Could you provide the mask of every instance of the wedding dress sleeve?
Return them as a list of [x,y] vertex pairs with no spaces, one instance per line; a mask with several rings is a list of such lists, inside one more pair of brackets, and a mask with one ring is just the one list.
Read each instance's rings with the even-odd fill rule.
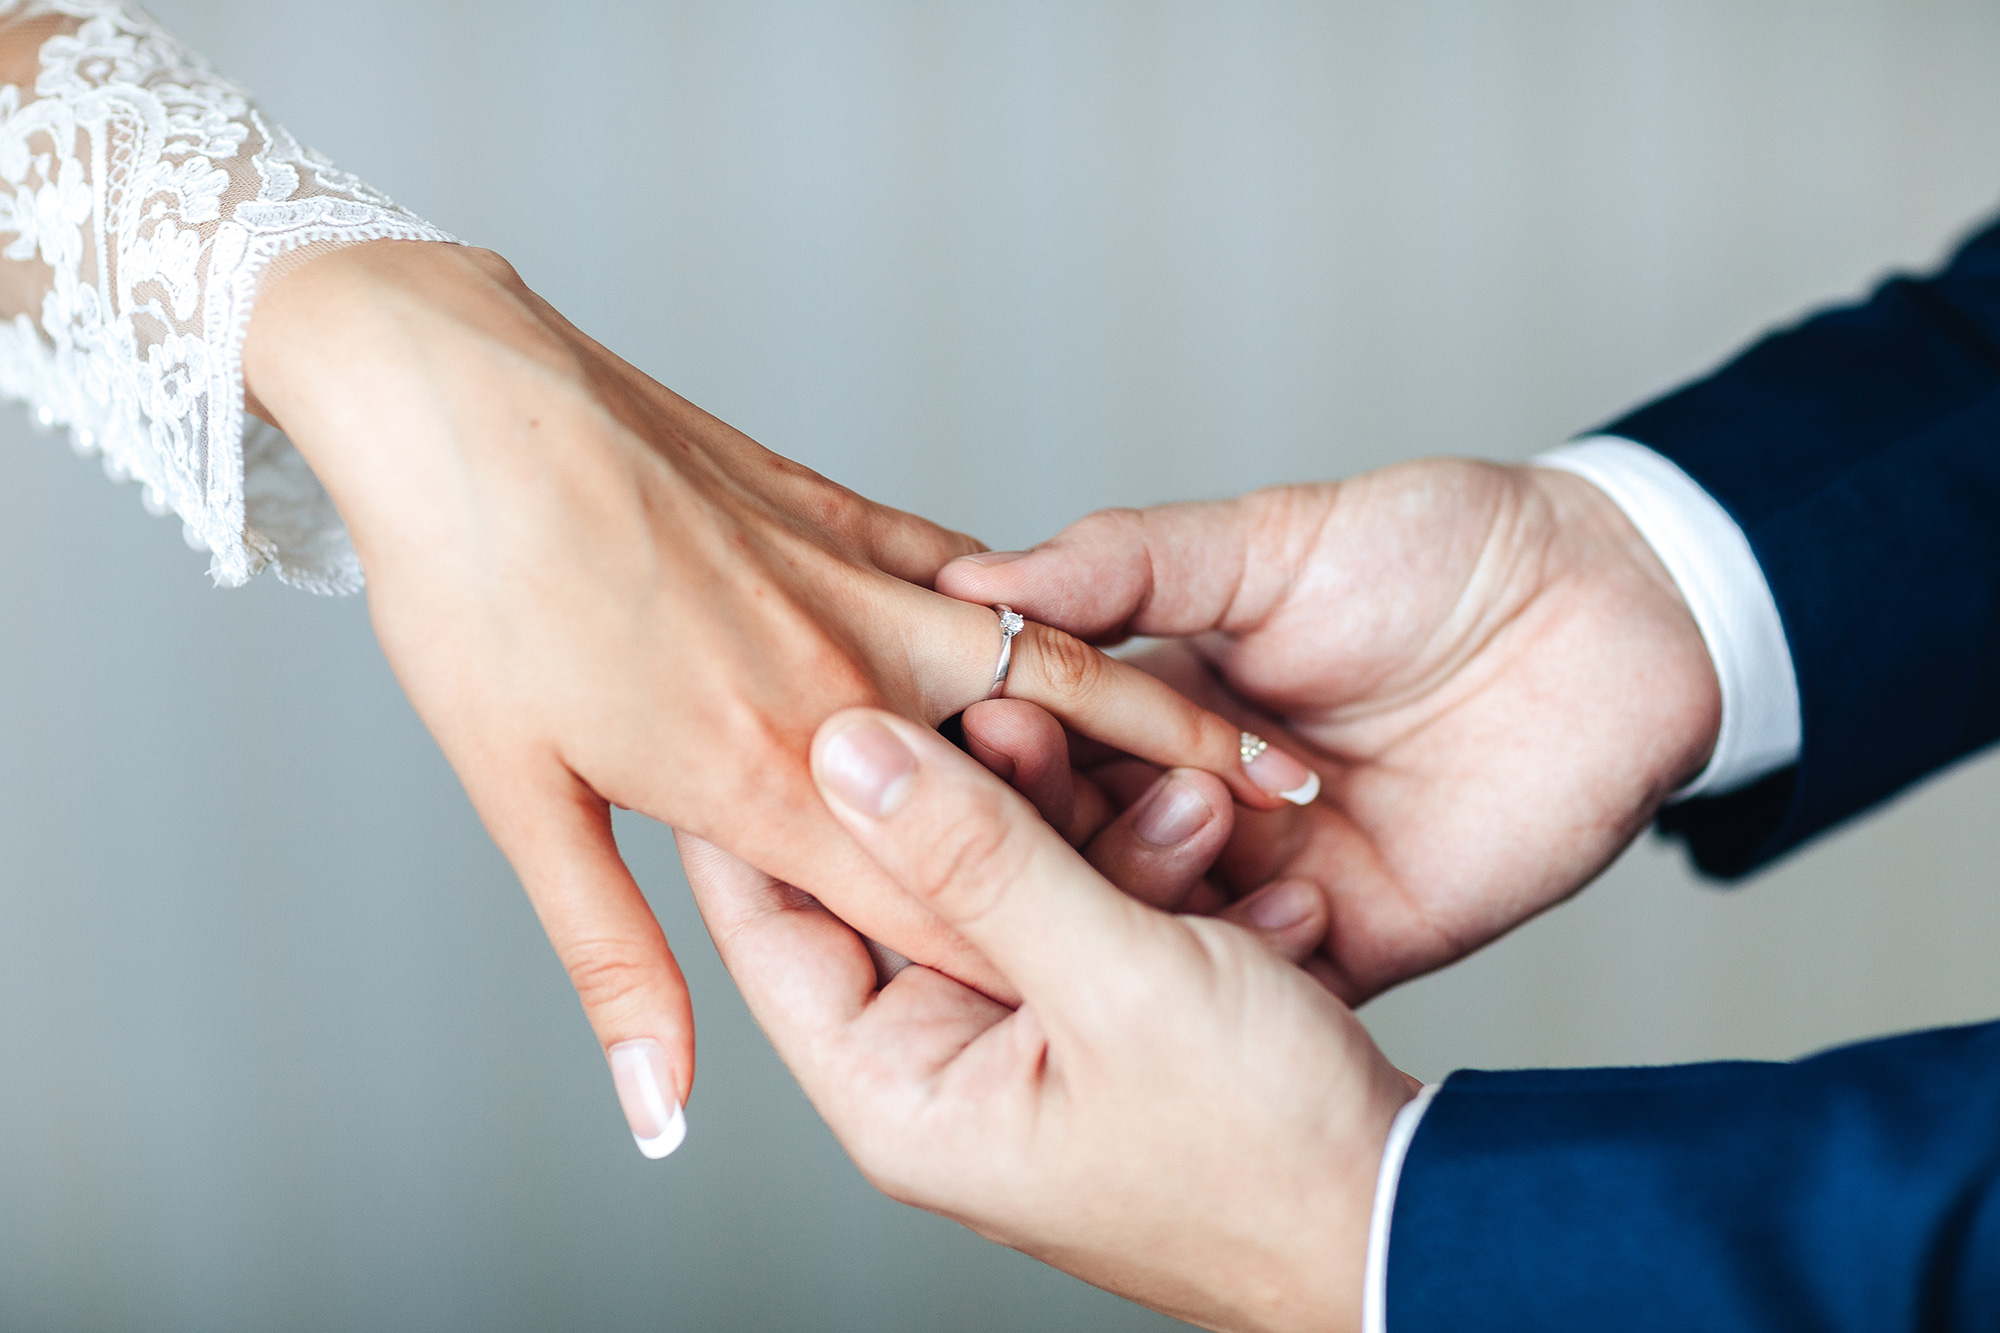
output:
[[261,283],[321,252],[373,239],[454,240],[299,143],[138,7],[115,0],[0,0],[0,393],[24,402],[40,426],[66,429],[79,452],[98,453],[111,477],[138,481],[149,509],[179,515],[190,545],[211,552],[211,575],[219,585],[238,586],[267,566],[293,585],[328,593],[358,590],[362,575],[347,533],[327,494],[286,437],[245,410],[241,349]]

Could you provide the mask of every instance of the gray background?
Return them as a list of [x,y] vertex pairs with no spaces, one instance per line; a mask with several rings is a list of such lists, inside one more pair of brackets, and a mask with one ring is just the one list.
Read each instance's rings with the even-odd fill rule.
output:
[[[709,409],[867,493],[1013,545],[1099,505],[1216,495],[1439,451],[1524,457],[1709,364],[1755,330],[1901,266],[1926,263],[2000,196],[2000,10],[1988,4],[1879,3],[856,4],[159,1],[156,9],[310,141],[444,225],[501,250],[582,326]],[[9,411],[0,421],[0,1326],[10,1329],[1139,1329],[1161,1321],[869,1192],[786,1078],[713,960],[661,829],[629,823],[625,843],[687,963],[701,1017],[702,1063],[688,1146],[662,1166],[633,1152],[589,1034],[522,898],[372,645],[363,607],[264,586],[215,593],[175,530]],[[1695,884],[1669,849],[1641,845],[1576,904],[1366,1012],[1392,1056],[1426,1077],[1469,1065],[1777,1056],[1899,1028],[2000,1014],[1994,820],[2000,765],[1973,764],[1732,893]]]

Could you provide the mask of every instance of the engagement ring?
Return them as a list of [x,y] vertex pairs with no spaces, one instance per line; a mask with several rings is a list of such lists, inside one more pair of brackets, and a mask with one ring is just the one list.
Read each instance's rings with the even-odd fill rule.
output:
[[1003,698],[1011,664],[1012,644],[1015,636],[1022,632],[1027,623],[1023,617],[1005,604],[999,604],[994,609],[999,618],[1002,637],[1001,648],[991,687],[985,699]]

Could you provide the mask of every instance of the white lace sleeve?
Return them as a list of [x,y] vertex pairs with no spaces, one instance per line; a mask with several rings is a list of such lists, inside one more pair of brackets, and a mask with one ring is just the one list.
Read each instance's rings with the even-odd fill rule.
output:
[[354,592],[362,581],[351,543],[326,493],[286,437],[245,411],[241,348],[261,281],[315,253],[373,239],[453,240],[302,145],[140,9],[114,0],[0,2],[0,268],[0,392],[26,402],[40,425],[67,428],[78,451],[99,453],[113,478],[138,480],[149,509],[179,514],[190,544],[212,552],[211,574],[219,585],[240,585],[267,565],[288,583],[320,592]]

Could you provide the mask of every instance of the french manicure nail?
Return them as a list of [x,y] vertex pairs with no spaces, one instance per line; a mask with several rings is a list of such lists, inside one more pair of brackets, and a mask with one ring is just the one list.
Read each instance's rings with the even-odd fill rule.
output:
[[1304,920],[1312,911],[1319,897],[1319,890],[1311,883],[1301,880],[1291,880],[1268,886],[1248,900],[1245,911],[1248,921],[1257,928],[1268,931],[1282,930]]
[[990,551],[970,554],[957,559],[982,566],[995,566],[1019,560],[1029,553],[1025,551]]
[[823,779],[844,802],[861,812],[881,819],[891,813],[901,802],[917,769],[916,758],[900,739],[878,722],[868,721],[852,726],[831,738],[822,749],[820,768]]
[[1163,777],[1147,795],[1134,818],[1134,831],[1145,842],[1162,847],[1174,846],[1186,840],[1209,822],[1214,812],[1193,784],[1170,774]]
[[665,1053],[660,1043],[650,1037],[617,1043],[607,1051],[618,1096],[639,1150],[646,1158],[658,1160],[672,1153],[686,1137],[685,1113],[677,1097],[669,1090],[672,1086]]
[[1309,805],[1315,800],[1322,786],[1318,774],[1293,757],[1246,730],[1240,734],[1240,759],[1245,772],[1261,790],[1299,806]]

